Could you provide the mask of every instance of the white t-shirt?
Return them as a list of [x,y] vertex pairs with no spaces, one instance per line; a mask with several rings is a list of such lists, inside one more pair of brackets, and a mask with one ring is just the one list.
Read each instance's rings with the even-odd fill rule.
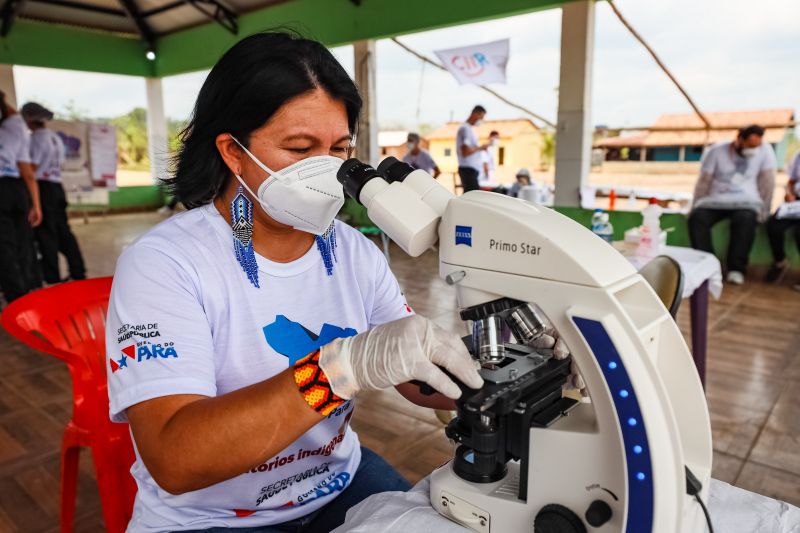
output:
[[[480,152],[482,158],[481,171],[479,175],[479,185],[484,186],[493,186],[497,184],[494,181],[494,174],[495,166],[493,153],[490,148]],[[488,173],[485,171],[488,166]],[[484,162],[486,165],[484,168]]]
[[[355,229],[336,221],[337,245],[333,276],[328,276],[316,246],[292,263],[275,263],[258,256],[260,290],[251,285],[234,256],[231,228],[211,204],[172,217],[154,228],[123,252],[118,261],[107,318],[108,377],[111,418],[124,422],[126,408],[152,398],[177,394],[221,395],[270,378],[333,339],[348,336],[412,314],[380,250]],[[131,471],[139,486],[129,532],[156,532],[217,527],[252,527],[280,523],[303,516],[330,502],[348,484],[360,462],[359,440],[348,424],[355,403],[350,400],[284,450],[241,475],[208,488],[174,496],[157,487],[138,454]],[[172,453],[192,453],[178,448]]]
[[731,142],[723,142],[713,146],[704,153],[701,163],[701,174],[709,174],[713,176],[708,195],[695,201],[693,207],[728,208],[739,208],[760,211],[762,207],[762,200],[758,190],[758,175],[764,171],[776,169],[776,158],[773,148],[767,143],[762,143],[757,149],[756,154],[749,158],[738,155],[734,149]]
[[481,151],[474,152],[467,156],[463,156],[461,148],[463,144],[476,149],[479,145],[473,126],[466,122],[459,126],[456,137],[456,150],[459,167],[471,167],[481,172],[482,166],[482,156]]
[[20,177],[18,162],[26,163],[30,162],[29,146],[30,146],[30,135],[24,120],[20,114],[14,114],[4,120],[0,124],[0,177]]
[[40,128],[31,133],[30,146],[30,162],[37,166],[36,171],[36,179],[59,183],[62,181],[61,174],[61,169],[65,156],[65,150],[63,142],[58,134],[46,128]]

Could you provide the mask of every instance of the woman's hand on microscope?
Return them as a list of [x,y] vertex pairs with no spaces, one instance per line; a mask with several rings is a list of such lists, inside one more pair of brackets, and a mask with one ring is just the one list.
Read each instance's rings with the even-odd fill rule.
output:
[[[554,357],[560,361],[570,355],[570,351],[565,342],[560,337],[555,329],[551,327],[546,329],[544,334],[539,337],[532,342],[532,347],[539,349],[552,349]],[[565,386],[566,389],[578,389],[584,397],[588,395],[585,382],[576,365],[574,359],[571,364],[571,372],[567,379]]]
[[483,381],[470,354],[458,336],[439,327],[424,317],[416,315],[381,325],[353,337],[337,339],[321,348],[319,365],[326,375],[334,393],[347,400],[364,390],[383,389],[414,380],[423,381],[449,398],[456,399],[461,395],[461,390],[439,367],[443,368],[470,388],[477,389],[483,385]]

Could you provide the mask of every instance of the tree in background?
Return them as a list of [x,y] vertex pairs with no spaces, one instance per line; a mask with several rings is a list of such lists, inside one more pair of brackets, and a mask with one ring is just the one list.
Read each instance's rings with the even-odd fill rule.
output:
[[147,131],[146,123],[147,115],[145,108],[135,108],[127,114],[110,119],[109,122],[117,128],[117,141],[120,165],[127,167],[145,167],[149,166]]
[[555,136],[553,132],[542,132],[541,159],[541,163],[545,170],[549,169],[554,162],[555,152]]

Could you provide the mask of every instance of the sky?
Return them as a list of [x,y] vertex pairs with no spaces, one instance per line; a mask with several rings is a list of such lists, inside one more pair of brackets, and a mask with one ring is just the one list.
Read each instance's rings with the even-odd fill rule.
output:
[[[655,50],[704,111],[748,110],[787,107],[800,111],[800,1],[796,0],[640,0],[616,0],[616,5]],[[555,9],[525,15],[402,36],[398,39],[434,59],[434,50],[510,38],[511,57],[507,67],[508,84],[492,86],[495,90],[554,122],[557,113],[561,10]],[[593,89],[592,123],[615,127],[650,124],[662,113],[691,111],[687,103],[642,47],[621,24],[605,2],[597,2]],[[415,129],[424,124],[437,126],[451,120],[463,120],[476,102],[488,109],[487,118],[517,118],[521,114],[474,86],[461,86],[448,74],[423,63],[387,39],[377,42],[378,121],[381,129]],[[141,78],[28,67],[14,67],[18,101],[37,100],[60,112],[72,106],[95,118],[123,115],[135,106],[146,107],[144,82]],[[165,111],[170,118],[187,119],[207,71],[164,78]],[[335,48],[333,52],[350,74],[353,70],[352,46]]]

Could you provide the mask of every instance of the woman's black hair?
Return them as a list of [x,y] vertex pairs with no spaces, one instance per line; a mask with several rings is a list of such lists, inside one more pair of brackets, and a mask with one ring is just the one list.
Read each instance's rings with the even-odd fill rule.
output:
[[272,31],[252,35],[240,41],[228,50],[211,70],[199,93],[190,122],[180,135],[182,143],[173,161],[173,177],[162,180],[163,186],[189,209],[208,203],[221,193],[230,175],[229,170],[216,147],[215,140],[220,133],[231,133],[247,147],[251,133],[262,126],[289,100],[318,88],[325,90],[331,97],[345,104],[350,132],[355,135],[362,101],[355,84],[329,50],[320,43],[285,31]]

